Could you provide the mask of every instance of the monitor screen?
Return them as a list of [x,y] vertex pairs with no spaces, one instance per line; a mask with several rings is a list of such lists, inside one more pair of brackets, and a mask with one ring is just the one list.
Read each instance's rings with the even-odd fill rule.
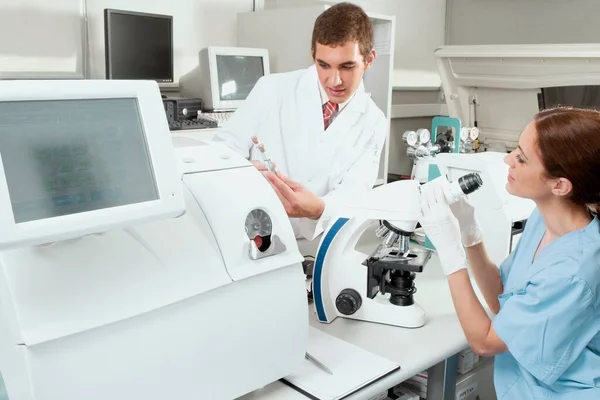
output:
[[216,55],[216,60],[219,90],[219,96],[222,101],[241,100],[245,100],[257,82],[264,74],[263,57],[257,56]]
[[15,222],[19,223],[155,200],[159,198],[157,187],[136,98],[112,99],[59,100],[39,101],[14,101],[0,102],[0,151]]
[[594,109],[600,110],[600,86],[587,85],[585,86],[574,86],[554,87],[542,88],[540,97],[539,98],[539,107],[540,111],[546,109],[558,107],[572,107]]
[[173,56],[172,17],[167,16],[110,10],[105,10],[105,39],[106,79],[141,79],[154,80],[158,82],[173,82]]

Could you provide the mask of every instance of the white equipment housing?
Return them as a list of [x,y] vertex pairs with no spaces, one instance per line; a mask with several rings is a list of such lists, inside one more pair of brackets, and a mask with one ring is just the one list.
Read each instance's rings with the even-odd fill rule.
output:
[[540,109],[538,98],[544,88],[579,86],[588,85],[600,85],[600,44],[568,44],[514,45],[499,45],[449,46],[440,48],[435,52],[450,117],[458,117],[464,126],[477,126],[480,131],[480,140],[488,150],[504,152],[516,148],[520,133]]
[[[24,233],[20,239],[2,237],[5,247],[0,253],[0,371],[9,397],[22,400],[234,399],[292,373],[303,363],[308,337],[308,317],[304,279],[294,235],[284,209],[264,178],[250,163],[228,148],[189,139],[174,151],[157,83],[153,82],[91,81],[17,82],[0,82],[0,116],[8,110],[14,116],[17,101],[41,100],[38,108],[18,111],[30,117],[8,127],[33,138],[52,137],[58,150],[72,141],[70,130],[85,139],[96,184],[100,187],[103,168],[91,156],[113,154],[112,164],[128,161],[104,186],[120,184],[124,194],[131,186],[137,194],[146,177],[153,175],[158,187],[156,199],[94,209],[71,204],[71,209],[40,217],[38,238],[19,228],[22,223],[4,218],[0,225]],[[270,216],[272,237],[279,246],[260,252],[245,230],[245,220],[252,210],[261,210]],[[7,158],[0,139],[4,179],[0,181],[0,195],[5,214],[17,214],[6,196],[16,194],[8,172],[28,167],[28,158],[15,168],[18,158]],[[122,105],[123,98],[133,100],[133,107],[111,119],[106,116],[120,108],[95,109],[88,113],[59,106],[53,100],[75,101],[82,107],[99,97],[114,105]],[[150,175],[131,173],[142,160],[128,150],[149,148]],[[98,147],[109,139],[126,152],[116,153]],[[122,145],[141,131],[141,147]],[[42,192],[53,200],[57,190],[48,186]],[[7,134],[7,119],[0,118],[0,134]],[[72,157],[88,154],[80,148],[78,152],[70,148]],[[78,181],[81,189],[94,183]],[[93,198],[80,199],[83,204],[92,204]],[[67,241],[58,226],[69,232]]]
[[484,233],[484,243],[491,260],[499,267],[515,247],[524,229],[527,219],[535,207],[535,203],[531,200],[517,197],[509,194],[505,189],[508,173],[508,165],[504,163],[505,153],[493,152],[466,154],[443,153],[436,156],[435,161],[442,175],[447,176],[449,181],[457,181],[461,176],[474,172],[479,173],[483,181],[483,187],[468,195],[470,203],[474,205],[477,219]]

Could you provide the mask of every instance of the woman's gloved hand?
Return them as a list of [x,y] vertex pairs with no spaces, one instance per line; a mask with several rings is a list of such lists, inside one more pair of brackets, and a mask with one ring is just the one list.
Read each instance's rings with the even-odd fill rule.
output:
[[467,263],[466,256],[461,240],[461,232],[458,220],[454,215],[447,202],[444,190],[444,186],[449,184],[445,178],[438,178],[422,186],[421,203],[421,208],[423,216],[419,222],[432,243],[435,247],[443,270],[447,276],[466,267]]
[[450,205],[450,208],[459,223],[461,233],[462,243],[465,247],[470,247],[478,244],[483,241],[483,233],[475,217],[475,208],[469,201],[465,195],[460,200]]

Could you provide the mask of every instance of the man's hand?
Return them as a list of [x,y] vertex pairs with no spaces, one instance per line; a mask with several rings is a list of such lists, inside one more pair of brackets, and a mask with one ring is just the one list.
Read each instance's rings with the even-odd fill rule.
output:
[[[260,161],[256,160],[250,160],[250,161],[254,166],[256,168],[261,172],[268,171],[268,169],[264,163]],[[270,163],[272,164],[273,168],[276,168],[276,164],[274,162]]]
[[274,189],[285,209],[289,217],[301,218],[304,217],[312,219],[319,219],[324,211],[324,201],[302,185],[289,179],[281,174],[276,175],[268,171],[263,171],[263,174]]

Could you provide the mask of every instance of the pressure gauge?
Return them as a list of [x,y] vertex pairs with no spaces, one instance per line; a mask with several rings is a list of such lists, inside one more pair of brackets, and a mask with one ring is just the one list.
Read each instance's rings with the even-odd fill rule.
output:
[[460,137],[461,141],[465,142],[468,140],[469,134],[469,128],[467,127],[462,127],[460,131]]
[[419,140],[419,135],[414,131],[405,131],[403,135],[403,139],[405,143],[412,147],[416,146]]
[[469,137],[471,141],[475,141],[479,137],[479,133],[480,133],[478,128],[476,127],[474,127],[470,129],[469,133]]
[[417,133],[419,137],[420,143],[421,144],[423,145],[429,143],[431,136],[430,131],[426,129],[422,128],[417,130]]
[[260,209],[253,209],[247,216],[245,222],[245,230],[247,235],[250,240],[255,240],[256,236],[263,237],[267,237],[271,235],[272,231],[272,221],[270,217],[264,210]]
[[461,127],[461,133],[460,137],[463,142],[471,141],[471,142],[476,140],[478,138],[479,134],[479,129],[476,127],[470,127],[472,128],[467,127],[463,127],[462,129]]

